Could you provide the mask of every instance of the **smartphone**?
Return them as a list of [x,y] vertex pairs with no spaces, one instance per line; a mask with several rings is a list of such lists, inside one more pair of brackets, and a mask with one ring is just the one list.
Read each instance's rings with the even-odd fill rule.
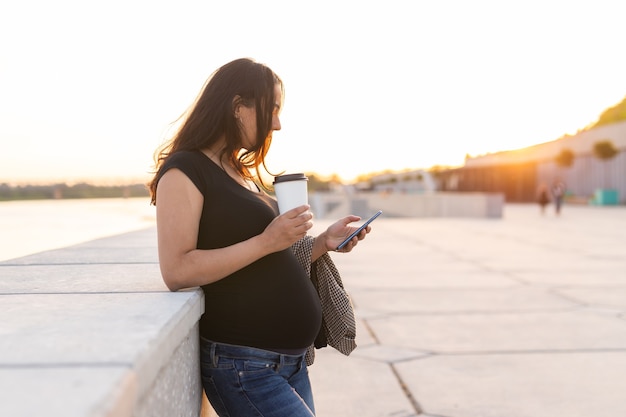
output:
[[376,213],[363,224],[341,243],[336,249],[336,250],[340,250],[341,249],[352,239],[356,236],[373,221],[379,216],[382,214],[382,210],[380,210]]

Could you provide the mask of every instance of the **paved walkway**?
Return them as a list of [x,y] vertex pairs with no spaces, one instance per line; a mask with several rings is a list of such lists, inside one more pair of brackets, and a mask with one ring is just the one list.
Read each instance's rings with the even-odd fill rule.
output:
[[[394,219],[382,217],[373,224],[372,234],[349,255],[333,255],[356,307],[358,323],[358,349],[348,358],[331,349],[318,350],[316,363],[310,369],[319,416],[398,417],[625,417],[626,409],[626,207],[566,206],[558,219],[551,210],[542,217],[535,205],[506,205],[503,219]],[[318,221],[315,228],[322,230],[329,222]]]

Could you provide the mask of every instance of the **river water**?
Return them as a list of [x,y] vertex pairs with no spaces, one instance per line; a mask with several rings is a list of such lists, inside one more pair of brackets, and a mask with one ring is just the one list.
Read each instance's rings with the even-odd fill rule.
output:
[[47,250],[55,249],[104,237],[141,229],[155,225],[155,208],[149,204],[149,197],[137,198],[85,199],[18,201],[0,202],[0,261],[11,259]]

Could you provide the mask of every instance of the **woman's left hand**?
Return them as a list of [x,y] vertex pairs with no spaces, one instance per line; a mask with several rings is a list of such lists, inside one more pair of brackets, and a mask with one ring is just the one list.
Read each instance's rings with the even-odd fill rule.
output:
[[[326,237],[325,243],[327,251],[336,251],[336,248],[352,233],[358,229],[358,227],[350,226],[348,224],[361,220],[360,216],[350,215],[339,220],[330,226],[328,228],[325,233]],[[340,250],[337,252],[349,252],[357,245],[359,241],[363,240],[372,228],[369,225],[364,229]]]

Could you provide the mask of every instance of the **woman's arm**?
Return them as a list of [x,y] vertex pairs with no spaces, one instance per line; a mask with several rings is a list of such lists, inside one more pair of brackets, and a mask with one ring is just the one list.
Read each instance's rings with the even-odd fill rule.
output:
[[156,205],[159,261],[163,280],[171,291],[208,284],[223,278],[267,255],[290,247],[293,243],[305,235],[312,225],[310,221],[311,216],[308,212],[308,206],[303,206],[292,210],[274,219],[262,234],[224,248],[205,250],[197,250],[198,231],[203,204],[203,196],[188,177],[178,169],[170,169],[159,180],[156,196]]

